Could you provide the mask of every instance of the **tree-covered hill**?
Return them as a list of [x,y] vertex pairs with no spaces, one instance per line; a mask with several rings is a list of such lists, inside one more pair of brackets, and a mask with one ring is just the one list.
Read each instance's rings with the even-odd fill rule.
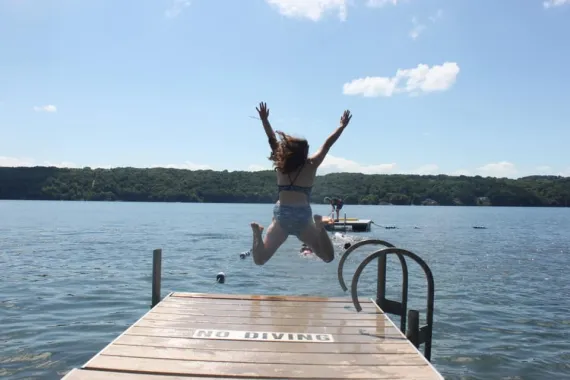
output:
[[[270,203],[276,200],[275,172],[271,171],[252,172],[200,170],[196,171],[161,168],[72,169],[49,167],[27,167],[13,168],[1,167],[0,172],[0,199],[41,200],[101,200],[177,202],[252,203]],[[518,206],[568,206],[570,202],[570,177],[548,176],[533,176],[515,179],[439,175],[435,176],[405,175],[369,175],[350,173],[336,173],[317,177],[313,193],[313,202],[322,203],[325,196],[342,196],[347,204],[384,204],[405,205],[416,204]]]

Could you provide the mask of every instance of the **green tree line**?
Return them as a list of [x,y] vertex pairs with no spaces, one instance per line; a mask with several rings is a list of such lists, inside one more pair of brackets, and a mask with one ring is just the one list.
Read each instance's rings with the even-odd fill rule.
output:
[[[1,167],[0,172],[0,199],[25,200],[72,200],[170,202],[251,203],[274,203],[277,197],[275,173],[271,171],[250,172],[240,171],[186,170],[162,168],[135,168],[125,167],[109,169],[38,167],[21,167],[15,168]],[[443,205],[537,206],[569,207],[570,202],[570,177],[550,176],[532,176],[516,179],[470,176],[424,175],[367,175],[355,173],[335,173],[316,177],[312,200],[316,203],[323,203],[325,197],[337,196],[343,198],[346,204]]]

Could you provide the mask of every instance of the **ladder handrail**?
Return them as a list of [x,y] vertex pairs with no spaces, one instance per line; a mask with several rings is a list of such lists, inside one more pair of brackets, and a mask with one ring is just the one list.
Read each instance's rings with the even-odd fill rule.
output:
[[350,254],[356,249],[365,245],[374,244],[379,245],[383,245],[390,248],[395,246],[388,242],[383,240],[375,239],[371,239],[367,240],[361,241],[352,245],[345,251],[340,259],[337,270],[338,278],[341,287],[343,291],[347,291],[348,289],[345,283],[343,275],[343,270],[344,264]]
[[353,277],[351,287],[351,294],[354,306],[359,313],[362,309],[358,297],[357,291],[358,281],[365,267],[375,259],[384,260],[388,254],[395,254],[399,256],[405,256],[415,261],[424,270],[428,284],[428,289],[426,322],[426,326],[419,328],[419,312],[415,310],[410,310],[410,315],[414,317],[414,322],[410,321],[410,325],[413,325],[414,331],[408,331],[407,336],[417,348],[421,343],[425,343],[424,350],[424,355],[429,362],[431,355],[434,306],[434,300],[435,288],[433,275],[431,270],[427,263],[417,255],[409,251],[399,248],[391,247],[379,250],[366,257],[357,268]]

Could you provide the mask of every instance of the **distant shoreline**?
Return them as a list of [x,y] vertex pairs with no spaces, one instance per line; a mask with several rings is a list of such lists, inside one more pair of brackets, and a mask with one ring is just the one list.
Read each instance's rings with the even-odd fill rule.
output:
[[[47,167],[24,167],[14,168],[0,167],[0,200],[96,201],[185,203],[270,204],[277,200],[275,173],[271,170],[258,172],[201,170],[195,171],[180,169],[156,168],[140,169],[134,168],[94,169],[88,168],[78,169]],[[316,177],[311,204],[327,204],[324,197],[342,197],[345,205],[444,206],[515,207],[570,207],[570,177],[550,176],[532,176],[516,179],[470,176],[426,175],[370,175],[355,173],[334,173]]]
[[[76,202],[99,203],[138,203],[161,204],[224,204],[229,205],[233,204],[256,205],[271,205],[276,202],[216,202],[176,201],[152,201],[110,200],[87,200],[75,199],[71,200],[67,199],[16,199],[0,198],[0,201],[14,201],[37,202]],[[383,204],[345,204],[340,213],[342,215],[346,210],[346,206],[363,206],[386,207],[408,207],[412,206],[423,207],[452,207],[457,208],[461,207],[474,208],[498,208],[502,207],[513,208],[521,207],[528,208],[563,208],[566,206],[551,206],[547,205],[531,206],[520,206],[478,205],[405,205]],[[322,203],[310,202],[311,206],[318,206],[329,205],[326,203],[320,202]]]

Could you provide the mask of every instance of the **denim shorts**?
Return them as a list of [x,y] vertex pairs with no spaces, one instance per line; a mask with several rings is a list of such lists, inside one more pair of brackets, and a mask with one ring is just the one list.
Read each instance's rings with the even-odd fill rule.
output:
[[279,224],[287,233],[289,235],[293,235],[299,238],[302,231],[306,226],[310,224],[312,216],[312,210],[310,205],[282,205],[278,201],[274,207],[273,214],[275,219]]

